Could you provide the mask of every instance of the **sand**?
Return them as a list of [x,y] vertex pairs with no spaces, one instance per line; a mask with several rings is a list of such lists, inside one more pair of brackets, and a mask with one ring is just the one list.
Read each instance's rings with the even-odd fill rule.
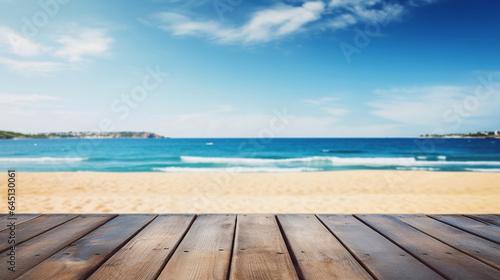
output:
[[[17,213],[409,213],[500,213],[500,173],[474,173],[407,171],[338,171],[334,172],[279,174],[179,174],[157,173],[111,173],[89,172],[46,173],[17,172]],[[0,174],[0,182],[4,182],[5,191],[0,192],[0,198],[5,204],[0,213],[7,213],[6,193],[7,183],[7,174]]]

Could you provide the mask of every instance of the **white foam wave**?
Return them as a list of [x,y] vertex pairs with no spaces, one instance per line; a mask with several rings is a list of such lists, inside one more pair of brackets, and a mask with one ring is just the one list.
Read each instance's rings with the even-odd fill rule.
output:
[[476,172],[500,172],[500,168],[493,168],[489,169],[485,168],[466,168],[465,170]]
[[500,161],[446,161],[443,155],[438,161],[418,160],[412,157],[388,158],[368,158],[354,157],[350,158],[332,157],[322,157],[318,156],[301,158],[277,159],[247,158],[234,158],[212,157],[203,157],[181,156],[181,161],[188,163],[207,163],[241,165],[260,165],[283,164],[298,164],[324,166],[380,166],[417,166],[440,165],[477,165],[500,166]]
[[396,167],[396,170],[400,170],[421,171],[435,171],[439,170],[438,168],[426,167]]
[[87,160],[87,158],[63,158],[45,157],[42,157],[38,158],[0,158],[0,162],[75,162]]
[[217,168],[200,168],[178,167],[167,167],[163,168],[153,168],[153,170],[165,172],[170,173],[296,173],[310,171],[320,171],[319,169],[309,168],[278,168],[256,167],[239,167]]

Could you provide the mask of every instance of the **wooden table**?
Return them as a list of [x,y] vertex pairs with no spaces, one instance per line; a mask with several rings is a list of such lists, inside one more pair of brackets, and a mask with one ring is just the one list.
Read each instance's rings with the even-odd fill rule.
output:
[[8,239],[12,232],[7,226],[12,216],[0,215],[0,244],[1,258],[0,279],[175,279],[421,279],[500,279],[500,215],[375,215],[285,214],[281,215],[245,214],[81,214],[17,214],[15,233],[15,272],[9,271],[8,255],[11,251]]

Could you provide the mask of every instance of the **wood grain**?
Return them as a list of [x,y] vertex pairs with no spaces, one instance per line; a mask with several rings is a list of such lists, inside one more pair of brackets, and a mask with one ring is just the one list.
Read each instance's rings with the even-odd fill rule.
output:
[[156,279],[161,270],[190,226],[195,216],[190,214],[181,214],[179,215],[160,215],[133,238],[95,271],[88,279],[119,279],[123,280],[132,279]]
[[349,252],[314,215],[277,215],[278,219],[291,250],[297,262],[301,275],[305,279],[373,279],[370,275]]
[[298,279],[291,257],[290,257],[285,243],[280,231],[279,226],[274,215],[238,215],[234,247],[233,257],[231,265],[230,279],[236,280],[245,279]]
[[17,279],[49,279],[68,280],[85,279],[93,272],[120,247],[153,219],[157,216],[155,214],[143,215],[121,215],[108,222],[87,235],[66,247],[28,271]]
[[[97,214],[95,215],[81,215],[25,242],[16,247],[16,261],[15,273],[7,272],[9,264],[5,261],[0,262],[0,271],[2,271],[2,280],[14,279],[18,277],[63,248],[115,217],[117,215],[111,215]],[[6,253],[2,253],[4,256]]]
[[392,216],[386,215],[356,215],[370,226],[388,238],[418,259],[448,278],[455,279],[500,279],[500,272],[492,267],[469,256],[437,240]]
[[[56,214],[54,215],[45,215],[34,218],[24,222],[20,224],[15,227],[16,243],[18,245],[25,241],[30,239],[51,229],[74,218],[79,215],[73,214]],[[10,235],[10,229],[6,229],[0,232],[0,240],[8,240],[8,236]],[[8,249],[12,245],[6,242],[0,242],[0,252]]]
[[174,254],[168,262],[158,279],[176,279],[180,280],[187,279],[227,279],[233,239],[236,215],[199,215],[193,223],[191,227]]
[[466,216],[480,221],[485,222],[498,226],[500,226],[500,216],[498,215],[466,215]]
[[[38,214],[16,214],[12,216],[10,215],[5,215],[1,217],[0,218],[0,230],[3,230],[7,228],[10,222],[11,221],[15,221],[17,226],[18,225],[19,225],[26,221],[30,220],[37,217],[42,216]],[[11,219],[14,218],[16,219]]]
[[500,227],[490,224],[486,222],[483,222],[463,216],[459,215],[432,215],[431,217],[461,229],[468,232],[489,240],[494,242],[500,245]]
[[323,222],[335,235],[356,257],[377,279],[444,279],[441,276],[399,247],[351,215],[326,215],[317,215]]
[[500,269],[500,245],[490,241],[471,234],[457,228],[430,218],[424,215],[398,215],[397,217],[406,223],[422,231],[446,244],[498,269]]

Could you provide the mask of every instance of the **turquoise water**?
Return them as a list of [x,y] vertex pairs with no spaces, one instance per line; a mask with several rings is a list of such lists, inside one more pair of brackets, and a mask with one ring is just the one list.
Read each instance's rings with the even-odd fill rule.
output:
[[0,140],[0,170],[15,169],[19,171],[71,171],[152,172],[308,172],[316,171],[374,169],[397,170],[462,171],[491,172],[500,172],[500,139],[454,139],[370,138],[294,139],[256,139],[70,139],[38,139]]

